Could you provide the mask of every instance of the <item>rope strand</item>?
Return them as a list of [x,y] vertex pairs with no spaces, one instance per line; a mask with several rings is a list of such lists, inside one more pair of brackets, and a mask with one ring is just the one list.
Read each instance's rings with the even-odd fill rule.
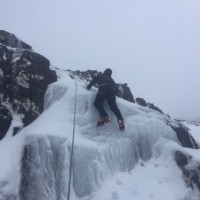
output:
[[70,198],[71,182],[72,173],[73,167],[73,160],[74,144],[75,129],[76,119],[76,110],[77,94],[77,81],[75,77],[75,97],[74,112],[73,127],[73,132],[71,152],[70,160],[69,175],[68,190],[67,200],[71,199]]

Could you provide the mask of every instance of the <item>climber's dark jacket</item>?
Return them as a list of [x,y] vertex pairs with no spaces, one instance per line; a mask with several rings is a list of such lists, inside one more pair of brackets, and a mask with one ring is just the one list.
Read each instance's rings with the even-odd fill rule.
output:
[[112,70],[108,68],[103,73],[99,73],[96,77],[95,76],[92,80],[88,85],[87,88],[88,90],[94,85],[97,83],[99,88],[95,99],[94,104],[98,111],[99,111],[100,117],[107,117],[108,115],[104,108],[103,104],[105,99],[107,100],[111,110],[116,116],[118,120],[123,120],[123,118],[120,112],[116,103],[116,96],[115,96],[117,88],[116,89],[116,85],[114,81],[111,77],[112,73]]
[[117,90],[115,82],[112,78],[111,76],[112,74],[112,70],[108,68],[109,69],[106,69],[103,73],[99,72],[97,76],[93,78],[91,82],[88,84],[87,89],[90,90],[90,88],[96,84],[98,84],[98,88],[100,93],[102,93],[107,94],[108,92],[112,94],[113,95],[117,94],[116,93],[116,89]]

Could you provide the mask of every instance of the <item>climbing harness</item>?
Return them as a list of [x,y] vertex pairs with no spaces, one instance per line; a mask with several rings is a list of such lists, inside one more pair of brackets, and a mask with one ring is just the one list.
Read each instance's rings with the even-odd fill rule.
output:
[[71,181],[73,166],[73,161],[74,145],[74,140],[75,132],[76,116],[76,111],[77,95],[77,81],[75,77],[74,76],[75,80],[75,97],[74,112],[73,127],[73,134],[72,138],[71,151],[70,159],[69,174],[68,189],[67,200],[71,199],[70,198]]

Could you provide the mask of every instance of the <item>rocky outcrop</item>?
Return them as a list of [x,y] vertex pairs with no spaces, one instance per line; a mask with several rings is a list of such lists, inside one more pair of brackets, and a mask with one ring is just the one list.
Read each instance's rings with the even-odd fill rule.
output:
[[163,111],[156,106],[152,103],[148,103],[142,98],[136,98],[136,103],[142,106],[147,107],[148,107],[163,114],[164,114]]
[[184,148],[185,147],[195,149],[199,149],[200,147],[199,145],[192,136],[189,132],[189,128],[186,127],[181,121],[175,120],[168,120],[167,119],[166,124],[169,126],[175,131],[178,139]]
[[6,107],[0,104],[0,140],[4,137],[10,126],[12,119],[11,113],[9,111]]
[[98,71],[94,70],[81,71],[79,70],[74,71],[70,70],[68,70],[66,71],[70,72],[71,76],[71,78],[74,78],[74,76],[78,76],[81,80],[86,81],[86,83],[88,82],[98,74]]
[[[25,127],[26,126],[35,120],[40,114],[43,110],[44,99],[44,95],[49,84],[56,81],[57,77],[55,72],[49,68],[50,64],[49,60],[39,54],[32,51],[30,46],[23,42],[18,40],[13,34],[9,34],[4,31],[0,31],[1,38],[0,41],[4,42],[2,45],[0,42],[0,94],[2,97],[2,102],[11,106],[15,113],[21,116],[22,121]],[[10,48],[15,47],[17,48]]]
[[142,98],[136,98],[136,103],[142,106],[147,107],[147,105],[146,101]]
[[32,50],[32,47],[19,39],[13,34],[10,33],[3,30],[0,30],[0,43],[5,45],[9,47],[23,49]]
[[199,146],[194,139],[190,134],[187,129],[182,126],[181,125],[179,122],[179,126],[172,126],[170,125],[172,129],[176,132],[177,137],[181,143],[183,147],[191,148],[196,149],[200,148],[199,147]]
[[183,173],[184,179],[187,185],[193,189],[197,189],[196,188],[200,191],[200,163],[193,159],[194,158],[190,155],[186,155],[185,153],[178,151],[176,151],[175,154],[175,159],[177,163],[178,167],[179,166]]
[[163,114],[164,114],[163,111],[152,103],[147,103],[147,107],[148,107]]
[[135,101],[132,93],[130,89],[131,88],[129,88],[127,83],[121,84],[117,83],[119,84],[116,84],[118,88],[117,96],[118,96],[124,99],[133,103],[135,103]]

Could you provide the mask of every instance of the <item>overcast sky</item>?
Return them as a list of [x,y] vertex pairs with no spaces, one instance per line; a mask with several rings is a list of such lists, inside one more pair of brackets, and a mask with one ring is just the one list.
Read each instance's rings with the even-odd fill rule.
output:
[[142,97],[149,102],[153,103],[174,118],[196,119],[200,119],[200,26],[200,0],[84,0],[1,0],[0,15],[0,28],[13,33],[21,39],[31,45],[33,49],[48,58],[54,66],[74,70],[78,69],[81,70],[94,69],[101,71],[108,67],[113,70],[113,77],[116,82],[127,83],[133,92],[134,97]]

